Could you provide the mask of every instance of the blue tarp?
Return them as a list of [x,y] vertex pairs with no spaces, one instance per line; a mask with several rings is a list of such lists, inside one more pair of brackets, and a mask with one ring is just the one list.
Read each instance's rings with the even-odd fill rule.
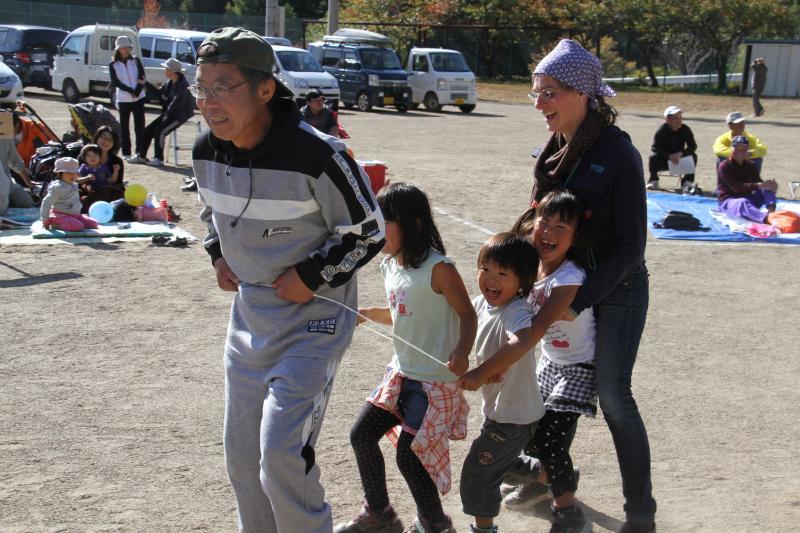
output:
[[[647,192],[647,208],[648,228],[657,239],[675,239],[732,242],[751,242],[755,241],[788,244],[800,244],[800,239],[793,237],[756,238],[746,234],[732,231],[728,226],[712,217],[710,210],[718,208],[716,198],[684,195],[661,192]],[[653,227],[653,222],[660,222],[667,211],[674,210],[690,213],[700,220],[703,227],[711,228],[707,231],[684,231],[668,229],[657,229]],[[787,204],[800,206],[800,202],[781,200],[778,205]]]

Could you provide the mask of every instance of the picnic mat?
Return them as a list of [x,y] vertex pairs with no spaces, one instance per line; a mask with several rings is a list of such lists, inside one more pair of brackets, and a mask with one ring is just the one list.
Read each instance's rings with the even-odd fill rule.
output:
[[[778,237],[759,238],[751,236],[746,233],[749,221],[729,219],[717,211],[718,204],[715,197],[706,197],[647,191],[647,208],[648,228],[657,239],[668,239],[697,240],[729,242],[750,242],[754,241],[787,244],[800,244],[800,234],[785,234]],[[675,210],[690,213],[700,220],[703,227],[709,228],[709,231],[688,231],[668,229],[658,229],[653,227],[653,222],[660,222],[666,212],[671,210]],[[800,213],[800,202],[794,201],[780,200],[777,205],[777,210],[791,210]]]
[[178,226],[161,222],[130,222],[120,227],[118,223],[102,224],[96,229],[86,230],[79,232],[69,232],[57,230],[47,230],[42,227],[42,221],[38,220],[25,227],[0,231],[0,245],[19,244],[52,243],[87,243],[142,239],[148,240],[153,236],[161,235],[171,237],[184,237],[189,241],[197,241],[195,237]]

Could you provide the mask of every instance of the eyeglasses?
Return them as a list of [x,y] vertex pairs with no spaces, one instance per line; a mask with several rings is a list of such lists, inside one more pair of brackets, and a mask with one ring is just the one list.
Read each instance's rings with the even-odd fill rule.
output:
[[535,103],[539,100],[545,102],[552,101],[559,92],[555,90],[544,90],[542,91],[533,91],[528,93],[528,96],[531,101]]
[[209,98],[220,100],[225,100],[230,96],[230,92],[240,86],[247,82],[246,78],[232,86],[227,86],[219,84],[209,87],[202,85],[194,84],[189,86],[189,90],[193,97],[199,100],[203,100]]

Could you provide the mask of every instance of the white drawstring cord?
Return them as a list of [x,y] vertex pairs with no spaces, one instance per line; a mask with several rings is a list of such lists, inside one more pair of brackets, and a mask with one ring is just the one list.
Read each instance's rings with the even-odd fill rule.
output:
[[[391,337],[375,329],[361,325],[366,329],[388,340],[392,341],[394,338],[415,349],[436,363],[448,369],[447,363],[441,361],[425,351],[399,336],[395,335]],[[374,321],[348,306],[342,303],[327,297],[318,294],[314,294],[314,297],[336,304],[344,308],[369,322],[383,327],[384,325]]]

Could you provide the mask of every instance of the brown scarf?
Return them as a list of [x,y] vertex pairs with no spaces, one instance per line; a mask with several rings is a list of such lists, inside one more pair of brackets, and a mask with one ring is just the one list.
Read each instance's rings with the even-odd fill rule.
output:
[[531,203],[538,202],[550,191],[563,188],[566,184],[564,182],[574,170],[584,153],[596,143],[607,124],[607,120],[594,110],[589,110],[588,114],[577,130],[572,140],[567,142],[562,133],[554,133],[537,159],[534,169],[534,182],[531,197]]

